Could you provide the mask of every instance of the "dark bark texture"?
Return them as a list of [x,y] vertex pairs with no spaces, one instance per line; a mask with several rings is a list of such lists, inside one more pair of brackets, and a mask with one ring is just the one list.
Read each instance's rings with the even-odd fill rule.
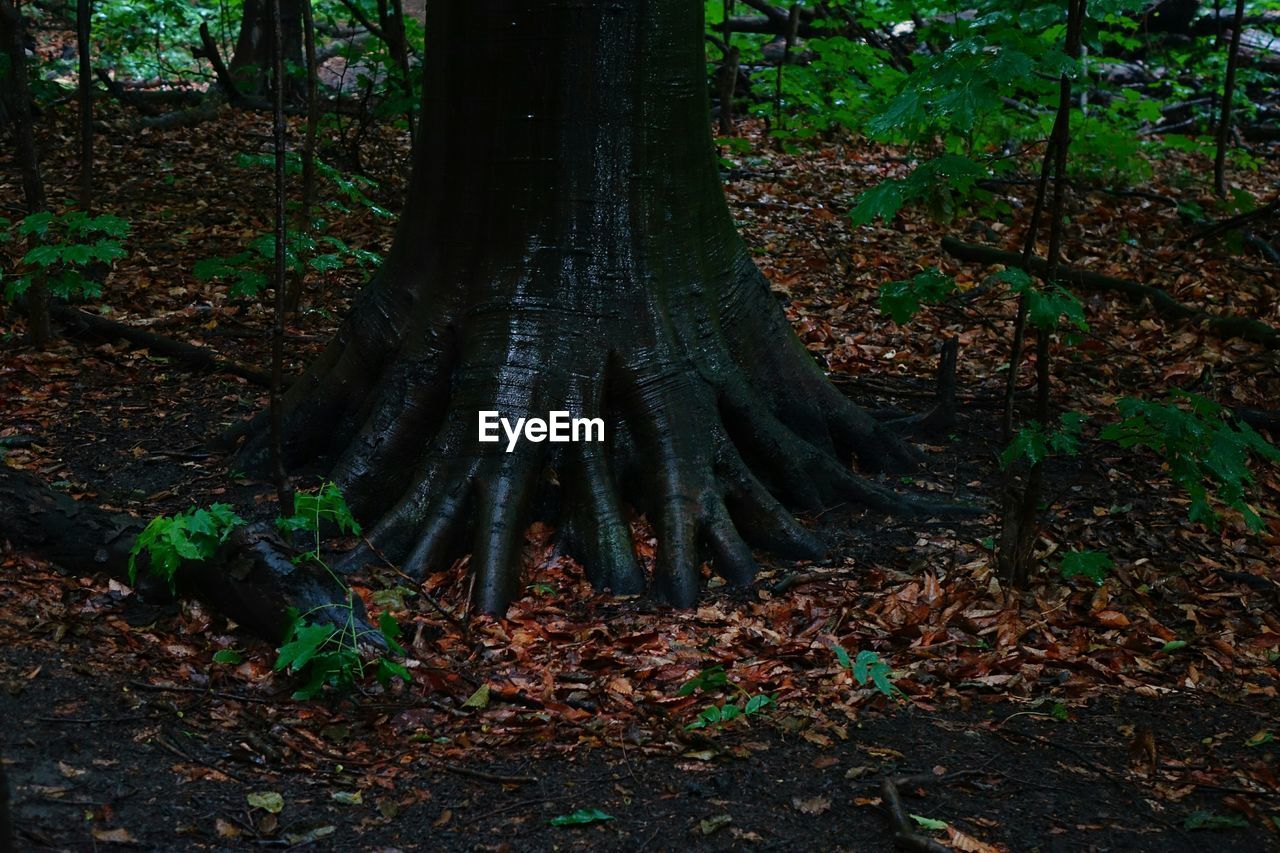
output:
[[[891,512],[927,512],[936,507],[878,485],[849,469],[852,458],[866,472],[912,465],[916,454],[835,389],[795,335],[733,225],[720,184],[710,136],[701,4],[678,0],[590,3],[567,0],[439,0],[428,4],[425,109],[410,194],[393,250],[324,354],[290,389],[285,400],[285,449],[290,466],[326,461],[359,515],[372,522],[371,542],[416,578],[470,551],[478,607],[500,613],[518,593],[523,531],[537,510],[558,526],[564,551],[581,561],[595,586],[631,594],[647,588],[629,533],[630,508],[646,514],[658,532],[654,592],[685,607],[697,597],[704,558],[731,583],[746,584],[757,571],[750,545],[797,557],[816,557],[823,549],[784,506],[816,511],[847,500]],[[495,409],[505,417],[544,417],[554,409],[606,420],[606,443],[520,443],[514,451],[478,441],[478,411]],[[242,463],[265,462],[265,422],[260,418]],[[371,556],[364,550],[349,557],[349,569]]]
[[[306,564],[294,565],[289,548],[265,525],[250,525],[236,530],[214,561],[185,563],[177,572],[177,591],[200,598],[252,631],[275,642],[283,638],[289,607],[344,626],[346,619],[347,592],[326,573]],[[36,478],[0,463],[0,539],[17,548],[37,554],[65,570],[80,575],[105,574],[125,581],[130,551],[144,523],[129,514],[111,512],[55,491]],[[165,587],[143,580],[138,583],[149,599],[168,595]],[[359,629],[369,629],[358,597],[353,600]],[[145,578],[145,555],[139,573]]]
[[[273,0],[245,0],[239,33],[229,65],[229,71],[239,96],[267,96],[271,91],[273,10]],[[302,40],[302,0],[280,0],[281,32],[285,61],[300,68],[305,62]],[[305,80],[299,79],[292,84],[291,99],[298,100],[305,96]]]
[[[34,214],[45,209],[45,196],[33,131],[33,107],[27,77],[26,52],[21,15],[10,0],[0,0],[0,40],[8,58],[8,70],[0,78],[0,102],[13,126],[15,146],[22,180],[26,214]],[[36,346],[44,346],[51,337],[48,287],[42,276],[36,276],[25,298],[29,333]]]

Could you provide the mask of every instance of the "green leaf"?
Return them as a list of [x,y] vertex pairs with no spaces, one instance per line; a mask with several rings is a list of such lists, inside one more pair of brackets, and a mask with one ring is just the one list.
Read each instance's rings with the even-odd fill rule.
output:
[[849,214],[852,225],[856,228],[869,223],[878,217],[886,222],[891,221],[904,204],[904,196],[901,181],[887,180],[860,195],[853,209]]
[[389,612],[384,611],[379,618],[379,630],[390,651],[403,657],[406,653],[398,640],[402,633],[400,626]]
[[50,211],[43,211],[28,216],[21,220],[18,227],[19,233],[24,236],[38,236],[43,237],[56,216]]
[[677,692],[677,696],[687,696],[699,691],[708,691],[717,689],[726,686],[728,681],[723,665],[715,665],[700,671],[698,675],[684,683]]
[[1048,450],[1044,433],[1039,424],[1033,421],[1026,427],[1020,429],[1001,456],[1002,465],[1007,469],[1015,462],[1024,457],[1032,465],[1037,464],[1046,458]]
[[1115,565],[1107,553],[1093,550],[1072,551],[1064,555],[1060,565],[1060,574],[1065,579],[1076,577],[1084,577],[1090,579],[1097,585],[1101,585],[1109,572]]
[[937,831],[945,831],[949,825],[944,821],[929,818],[914,814],[910,814],[911,819],[924,828]]
[[243,661],[243,657],[241,653],[234,649],[222,649],[215,653],[212,658],[214,662],[220,664],[237,665]]
[[377,669],[375,675],[379,683],[385,685],[389,684],[392,678],[399,678],[407,683],[412,682],[412,677],[408,669],[398,662],[381,657],[377,661]]
[[1185,648],[1190,644],[1184,640],[1172,640],[1165,643],[1162,647],[1160,651],[1167,654]]
[[1236,815],[1219,815],[1203,810],[1197,810],[1188,815],[1184,822],[1184,828],[1188,830],[1220,830],[1242,828],[1247,828],[1248,823],[1243,817]]
[[485,683],[475,690],[471,696],[463,703],[463,707],[470,707],[480,709],[487,707],[490,697],[491,689],[489,685]]
[[1245,741],[1245,746],[1250,747],[1255,747],[1269,743],[1274,742],[1274,737],[1272,733],[1266,730],[1260,730]]
[[336,627],[326,624],[308,624],[299,619],[295,624],[288,642],[279,648],[274,666],[274,671],[288,670],[298,672],[305,668],[308,662],[312,660],[337,632]]
[[272,814],[279,814],[284,808],[284,797],[277,791],[259,791],[247,793],[246,798],[249,807],[261,809]]
[[61,261],[63,254],[63,247],[56,245],[41,245],[33,248],[21,259],[24,264],[42,267],[48,267]]
[[956,283],[953,277],[932,268],[908,280],[892,281],[880,287],[880,309],[890,315],[895,323],[904,324],[915,315],[923,304],[935,304],[941,302],[956,290]]
[[548,823],[553,826],[578,826],[615,820],[613,816],[597,808],[579,809],[579,810],[552,818]]

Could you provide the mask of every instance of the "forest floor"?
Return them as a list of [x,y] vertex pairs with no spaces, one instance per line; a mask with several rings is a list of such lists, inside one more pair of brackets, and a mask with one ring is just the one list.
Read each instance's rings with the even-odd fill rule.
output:
[[[121,583],[69,577],[28,554],[4,552],[0,579],[0,751],[12,781],[21,846],[84,849],[114,844],[160,849],[316,846],[326,849],[736,848],[889,849],[893,832],[882,804],[885,777],[926,775],[901,787],[908,812],[934,822],[917,830],[957,849],[1280,849],[1276,703],[1280,677],[1280,529],[1275,471],[1261,470],[1255,501],[1267,527],[1253,535],[1231,518],[1214,532],[1186,521],[1186,502],[1152,457],[1100,442],[1090,426],[1080,455],[1052,460],[1042,542],[1046,567],[1025,594],[1003,590],[992,572],[993,515],[960,524],[898,523],[845,506],[806,520],[831,543],[831,556],[810,566],[771,565],[746,593],[715,586],[692,612],[594,595],[577,566],[551,555],[545,525],[529,531],[525,593],[504,621],[476,618],[461,626],[426,604],[423,589],[458,614],[467,598],[465,561],[415,587],[388,570],[357,581],[371,610],[391,612],[406,630],[413,682],[338,700],[292,702],[292,680],[272,670],[275,650],[193,603],[148,605]],[[1025,224],[1029,187],[1007,186],[1007,212],[946,225],[909,210],[889,224],[852,230],[844,214],[860,190],[903,169],[902,152],[848,141],[783,155],[751,129],[752,153],[735,157],[727,185],[736,216],[804,340],[847,390],[871,407],[928,408],[941,337],[959,338],[961,415],[948,440],[926,447],[928,464],[896,486],[998,504],[998,406],[1011,305],[990,294],[965,309],[932,308],[904,327],[879,313],[877,287],[937,265],[976,283],[985,271],[955,266],[938,248],[944,234],[1015,247]],[[32,471],[72,495],[147,517],[222,500],[249,516],[271,515],[272,490],[204,449],[208,440],[265,404],[262,389],[233,376],[199,373],[124,343],[63,339],[43,353],[28,348],[16,318],[0,319],[0,436],[7,464]],[[236,161],[269,145],[267,117],[230,111],[192,130],[133,132],[129,112],[102,105],[100,209],[128,218],[134,231],[94,310],[259,365],[266,364],[267,316],[261,305],[192,276],[195,260],[234,253],[268,226],[263,173]],[[1067,252],[1073,263],[1160,286],[1196,305],[1279,321],[1269,260],[1222,245],[1196,245],[1180,207],[1209,204],[1204,162],[1182,155],[1153,163],[1140,191],[1082,180],[1071,194]],[[1274,354],[1095,295],[1086,300],[1092,332],[1055,362],[1055,405],[1104,417],[1115,398],[1189,386],[1226,404],[1272,409],[1280,376]],[[359,286],[362,272],[350,267],[325,276],[288,332],[292,368],[316,354]],[[73,117],[64,105],[42,121],[42,155],[53,198],[74,185]],[[366,141],[364,163],[383,182],[375,197],[393,207],[404,181],[404,142],[386,133]],[[830,651],[876,651],[893,668],[899,701],[856,683]],[[687,730],[703,707],[761,693],[775,698],[763,714],[716,729]],[[332,231],[352,245],[382,251],[391,237],[388,221],[361,211],[333,217]],[[1105,549],[1117,565],[1103,584],[1057,576],[1062,552]],[[723,665],[733,688],[681,696],[681,685],[711,665]],[[1275,190],[1280,160],[1234,176],[1264,200]],[[550,818],[596,808],[613,818],[584,826],[551,826]],[[0,159],[0,197],[17,197],[11,163]],[[234,647],[244,662],[216,665],[213,653]],[[653,554],[640,524],[642,557]]]

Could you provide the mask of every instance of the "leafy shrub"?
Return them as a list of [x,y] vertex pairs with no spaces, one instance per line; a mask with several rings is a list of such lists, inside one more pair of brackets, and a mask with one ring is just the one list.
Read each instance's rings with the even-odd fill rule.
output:
[[1105,428],[1101,437],[1117,442],[1122,448],[1145,447],[1160,455],[1171,477],[1191,498],[1189,517],[1212,528],[1216,528],[1219,517],[1212,504],[1218,503],[1238,512],[1251,530],[1260,530],[1264,524],[1258,514],[1246,501],[1247,488],[1255,481],[1249,466],[1253,456],[1273,464],[1280,463],[1280,451],[1243,422],[1236,421],[1224,407],[1202,396],[1177,390],[1164,403],[1125,397],[1116,404],[1123,420]]
[[61,214],[45,211],[30,215],[11,226],[7,221],[0,219],[0,227],[9,231],[4,238],[10,238],[15,234],[33,243],[21,260],[22,269],[5,282],[4,295],[9,302],[28,290],[35,281],[43,280],[52,295],[62,299],[95,298],[101,295],[101,284],[90,275],[90,268],[97,264],[108,265],[128,255],[121,243],[130,230],[127,221],[111,215],[91,216],[80,211],[73,210]]
[[[399,627],[389,613],[382,613],[376,629],[360,629],[356,619],[355,594],[323,560],[320,547],[322,525],[334,524],[340,532],[357,534],[361,531],[336,483],[327,482],[314,492],[295,492],[293,514],[275,519],[281,533],[310,532],[311,549],[293,558],[295,563],[312,561],[328,573],[346,594],[343,602],[323,605],[303,613],[290,609],[284,642],[278,650],[274,669],[302,676],[304,684],[293,694],[295,699],[311,699],[327,687],[344,694],[353,691],[369,672],[361,645],[375,635],[374,643],[386,649],[389,654],[405,656]],[[171,517],[155,517],[136,539],[129,561],[130,582],[136,580],[137,558],[146,552],[148,572],[173,586],[176,573],[183,562],[212,560],[233,530],[245,523],[227,504],[214,504],[207,508],[195,508]],[[373,676],[384,686],[395,676],[409,682],[412,676],[404,666],[384,654],[373,658]],[[239,663],[238,653],[215,655],[215,662]]]
[[147,569],[151,575],[167,583],[172,592],[175,587],[175,576],[183,561],[199,562],[211,559],[234,530],[245,523],[227,504],[215,503],[206,508],[194,508],[172,516],[162,516],[152,519],[136,539],[128,561],[128,576],[131,584],[137,581],[137,558],[145,552],[147,556]]

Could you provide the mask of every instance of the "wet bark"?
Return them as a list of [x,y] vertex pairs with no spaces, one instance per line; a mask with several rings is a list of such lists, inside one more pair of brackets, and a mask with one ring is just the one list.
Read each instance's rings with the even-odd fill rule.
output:
[[[373,544],[417,578],[470,550],[477,606],[498,613],[519,593],[522,535],[536,508],[548,507],[565,552],[581,561],[595,586],[631,594],[647,587],[628,529],[631,509],[647,514],[659,536],[652,589],[669,602],[686,607],[697,597],[705,558],[731,583],[748,584],[757,569],[751,545],[796,557],[817,557],[824,549],[785,507],[816,510],[852,500],[885,512],[932,512],[936,506],[886,489],[850,469],[852,459],[864,472],[901,469],[917,455],[834,388],[798,339],[734,227],[719,181],[710,135],[701,4],[670,0],[586,4],[564,0],[480,3],[436,1],[428,4],[424,115],[409,198],[393,250],[328,348],[286,394],[284,432],[288,464],[325,462],[371,530]],[[505,417],[545,417],[552,409],[605,420],[605,443],[521,443],[514,451],[478,441],[478,411],[495,409]],[[266,461],[266,423],[259,418],[239,464]],[[371,556],[363,551],[350,556],[348,568]]]

